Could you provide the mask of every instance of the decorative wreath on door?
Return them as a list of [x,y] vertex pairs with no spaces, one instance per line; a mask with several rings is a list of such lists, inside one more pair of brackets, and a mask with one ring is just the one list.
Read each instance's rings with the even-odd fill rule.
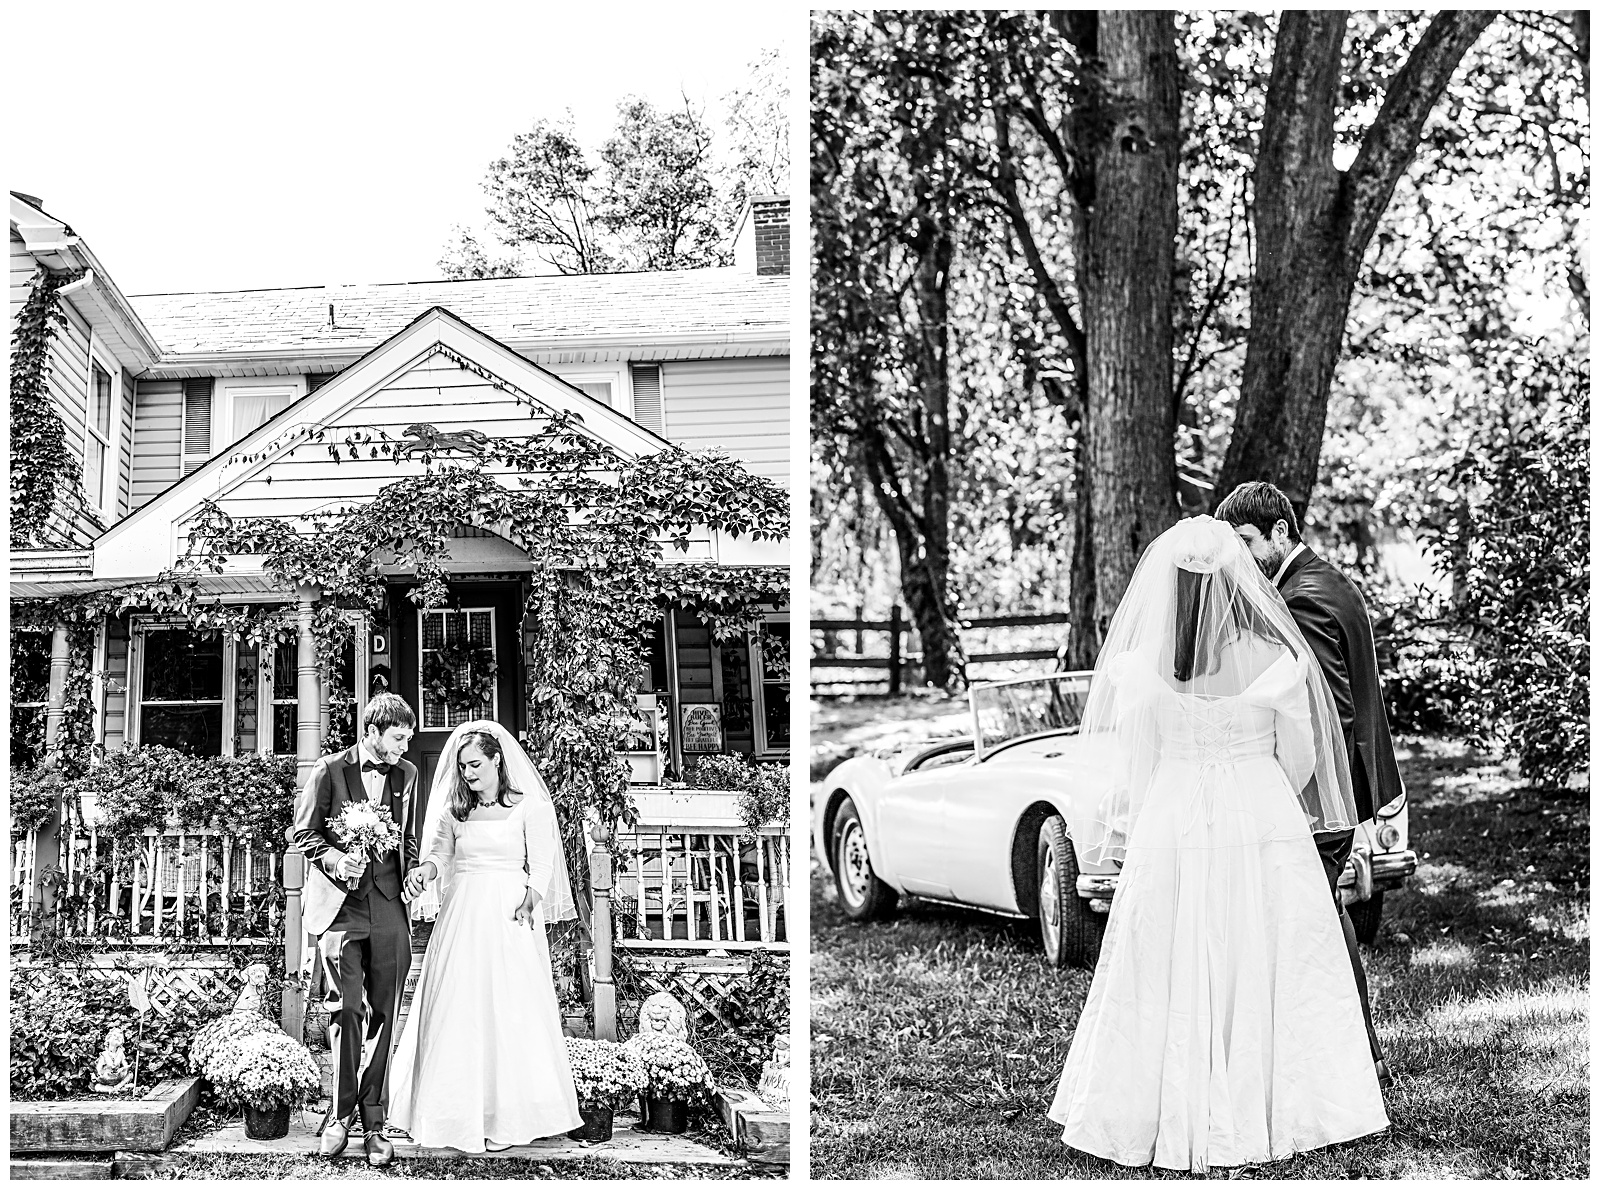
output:
[[[493,648],[462,639],[429,651],[423,666],[422,679],[423,693],[453,711],[469,710],[491,702],[494,696],[497,668]],[[459,679],[464,670],[468,678],[464,684]]]

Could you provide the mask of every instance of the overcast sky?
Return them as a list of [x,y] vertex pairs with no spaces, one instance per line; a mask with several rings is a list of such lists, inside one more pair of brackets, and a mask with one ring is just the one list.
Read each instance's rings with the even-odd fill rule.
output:
[[749,65],[763,47],[802,48],[803,10],[762,6],[436,3],[367,4],[325,0],[241,5],[139,3],[12,6],[7,21],[7,187],[42,198],[48,212],[72,225],[127,294],[432,279],[453,224],[481,226],[485,167],[535,120],[572,109],[580,139],[595,148],[608,136],[618,100],[631,93],[674,104],[682,91],[710,108],[746,79]]

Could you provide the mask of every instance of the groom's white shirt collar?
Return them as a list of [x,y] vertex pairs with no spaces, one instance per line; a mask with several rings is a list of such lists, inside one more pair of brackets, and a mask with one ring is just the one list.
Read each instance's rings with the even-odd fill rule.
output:
[[1275,586],[1280,585],[1284,575],[1294,558],[1307,548],[1303,542],[1296,544],[1295,548],[1287,555],[1274,576],[1273,581]]

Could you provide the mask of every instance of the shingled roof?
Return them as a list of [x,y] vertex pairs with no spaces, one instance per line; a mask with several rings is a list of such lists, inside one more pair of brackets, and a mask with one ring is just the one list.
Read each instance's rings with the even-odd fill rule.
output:
[[786,334],[789,322],[788,276],[760,276],[738,267],[673,271],[557,276],[169,294],[131,295],[128,300],[160,345],[164,362],[188,355],[304,352],[318,355],[362,353],[382,343],[429,308],[442,306],[491,336],[509,344],[617,336],[645,342],[660,338],[733,332]]

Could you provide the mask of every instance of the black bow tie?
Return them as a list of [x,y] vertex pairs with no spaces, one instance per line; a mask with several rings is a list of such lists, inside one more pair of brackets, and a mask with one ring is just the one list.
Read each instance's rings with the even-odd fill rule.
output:
[[364,759],[361,765],[361,772],[376,771],[386,775],[390,772],[393,766],[390,764],[379,763],[369,760]]

